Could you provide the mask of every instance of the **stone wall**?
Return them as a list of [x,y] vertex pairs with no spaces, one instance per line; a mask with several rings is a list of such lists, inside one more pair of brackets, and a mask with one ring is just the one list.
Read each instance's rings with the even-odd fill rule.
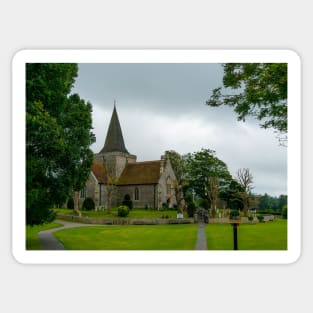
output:
[[94,156],[94,160],[99,162],[103,162],[105,159],[106,165],[106,170],[111,174],[115,176],[113,180],[117,180],[119,178],[127,163],[132,163],[136,162],[137,156],[126,153],[120,152],[106,152],[108,153],[96,154]]
[[[130,195],[130,197],[133,203],[133,207],[136,208],[156,208],[156,186],[158,185],[152,184],[150,185],[132,185],[118,186],[117,194],[119,195],[117,197],[119,200],[121,202],[116,204],[120,206],[126,194]],[[139,194],[139,200],[135,200],[135,189],[138,188]]]
[[[169,199],[169,206],[172,207],[177,204],[176,198],[175,191],[176,178],[170,162],[165,162],[165,160],[163,166],[161,169],[161,176],[159,181],[158,192],[158,204],[159,208],[162,207],[162,203],[167,203]],[[172,186],[169,198],[167,192],[167,178],[170,177],[172,181]]]

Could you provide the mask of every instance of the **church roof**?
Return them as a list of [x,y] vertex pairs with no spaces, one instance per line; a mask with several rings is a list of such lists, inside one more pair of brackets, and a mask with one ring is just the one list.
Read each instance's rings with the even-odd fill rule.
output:
[[160,176],[161,162],[163,162],[159,160],[157,161],[150,161],[144,162],[128,163],[122,173],[117,184],[118,185],[125,185],[156,184],[159,182]]
[[107,181],[107,177],[105,171],[105,169],[102,163],[94,161],[92,165],[92,171],[99,183],[106,183]]
[[126,148],[125,146],[121,128],[118,117],[115,104],[107,133],[107,134],[104,146],[100,152],[100,153],[111,152],[120,152],[129,153]]

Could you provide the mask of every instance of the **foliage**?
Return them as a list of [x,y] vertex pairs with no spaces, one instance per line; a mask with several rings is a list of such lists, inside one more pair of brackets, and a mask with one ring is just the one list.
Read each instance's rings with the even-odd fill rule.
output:
[[187,211],[188,217],[193,217],[196,209],[196,207],[194,203],[195,202],[190,202],[188,203],[187,204]]
[[263,222],[264,220],[264,216],[259,214],[258,216],[257,214],[257,220],[258,218],[259,222]]
[[83,202],[82,208],[84,209],[82,210],[91,211],[95,209],[95,204],[93,199],[89,197],[87,197]]
[[288,217],[288,209],[287,205],[284,205],[281,211],[281,213],[283,217],[283,218],[287,219]]
[[238,210],[231,210],[230,213],[230,218],[234,218],[239,217],[240,214]]
[[223,83],[224,90],[221,87],[214,89],[210,98],[206,103],[210,106],[215,107],[222,105],[227,105],[234,108],[234,110],[238,115],[238,120],[245,121],[247,116],[252,116],[261,121],[260,127],[265,128],[272,128],[282,135],[287,133],[287,63],[228,63],[223,65],[224,70]]
[[67,208],[73,210],[74,208],[74,202],[73,198],[70,198],[67,203]]
[[128,206],[124,205],[123,206],[119,206],[117,211],[117,215],[120,217],[126,217],[129,213],[130,210]]
[[220,192],[225,189],[231,180],[231,176],[229,172],[226,164],[215,156],[215,151],[207,149],[202,149],[201,151],[188,154],[186,158],[186,177],[188,181],[189,188],[194,191],[196,195],[203,199],[206,199],[210,202],[213,215],[216,210],[217,203],[217,199]]
[[244,191],[242,186],[235,180],[232,179],[228,185],[221,191],[219,195],[222,200],[226,201],[226,204],[229,209],[234,210],[242,210],[243,208],[243,203],[240,194]]
[[124,197],[122,204],[122,205],[127,206],[131,211],[133,207],[133,203],[132,202],[129,194],[126,194]]
[[259,211],[265,211],[272,210],[274,214],[274,212],[281,212],[282,209],[284,205],[287,205],[288,198],[287,195],[281,195],[278,197],[272,197],[266,193],[263,195],[258,195],[258,205]]
[[76,64],[38,63],[28,63],[26,67],[26,202],[27,224],[39,224],[51,219],[51,207],[63,204],[73,191],[81,189],[88,177],[93,156],[92,151],[88,148],[94,141],[94,136],[91,132],[92,127],[91,112],[91,103],[85,103],[77,94],[69,95],[77,75],[78,68]]
[[201,199],[199,205],[201,207],[207,211],[210,207],[210,202],[206,199]]

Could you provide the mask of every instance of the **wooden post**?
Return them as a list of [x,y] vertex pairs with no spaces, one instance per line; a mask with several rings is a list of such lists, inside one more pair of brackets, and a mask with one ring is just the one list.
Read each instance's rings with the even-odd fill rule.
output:
[[233,244],[234,250],[238,250],[238,244],[237,229],[239,225],[239,223],[233,223],[231,224],[233,228]]

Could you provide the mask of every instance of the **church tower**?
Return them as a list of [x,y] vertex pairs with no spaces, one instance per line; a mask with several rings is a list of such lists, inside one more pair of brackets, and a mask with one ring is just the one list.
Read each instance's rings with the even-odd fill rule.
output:
[[124,140],[114,100],[114,107],[107,133],[104,145],[100,152],[94,156],[95,161],[104,163],[107,174],[113,179],[114,183],[117,181],[125,167],[127,163],[132,163],[136,162],[136,156],[129,153],[125,146]]

